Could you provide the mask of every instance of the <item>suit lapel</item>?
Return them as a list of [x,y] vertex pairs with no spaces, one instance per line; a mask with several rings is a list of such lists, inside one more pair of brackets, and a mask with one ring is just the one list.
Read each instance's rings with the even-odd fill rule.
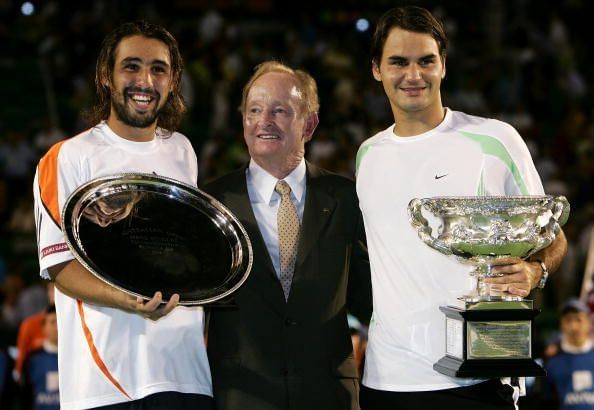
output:
[[319,168],[307,163],[307,183],[306,198],[298,251],[295,271],[295,275],[297,276],[306,260],[311,249],[314,244],[321,235],[322,230],[326,227],[327,223],[334,211],[336,206],[336,199],[332,196],[331,188],[327,188],[321,185]]
[[[225,193],[224,203],[235,216],[241,221],[249,236],[253,251],[254,259],[252,270],[249,279],[254,285],[247,288],[254,288],[265,299],[271,304],[275,306],[277,311],[281,314],[285,304],[283,292],[275,271],[268,251],[252,209],[247,188],[245,173],[245,167],[240,172],[236,173],[230,185],[230,189]],[[261,293],[257,289],[262,289]]]

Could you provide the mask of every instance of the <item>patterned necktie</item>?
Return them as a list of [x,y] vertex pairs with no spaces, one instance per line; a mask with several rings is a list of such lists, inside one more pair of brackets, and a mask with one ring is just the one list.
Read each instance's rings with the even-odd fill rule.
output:
[[282,196],[277,214],[277,223],[280,253],[280,274],[279,278],[283,289],[286,301],[288,298],[295,266],[298,245],[300,226],[299,218],[295,207],[290,197],[291,187],[283,180],[278,180],[275,190]]

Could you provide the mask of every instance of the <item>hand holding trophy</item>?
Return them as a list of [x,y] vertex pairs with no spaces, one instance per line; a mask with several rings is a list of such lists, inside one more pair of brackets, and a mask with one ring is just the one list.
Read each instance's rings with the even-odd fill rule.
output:
[[[468,377],[534,376],[543,374],[543,369],[532,360],[532,319],[538,314],[531,300],[492,289],[484,279],[495,275],[490,268],[499,261],[511,257],[526,258],[551,244],[569,216],[569,204],[565,197],[540,196],[486,197],[437,197],[411,200],[408,207],[410,221],[424,243],[444,254],[455,256],[461,263],[471,264],[474,268],[470,274],[476,278],[475,292],[460,297],[448,306],[441,306],[440,310],[446,314],[446,355],[434,365],[434,369],[449,376]],[[423,215],[423,210],[429,211],[438,227],[434,237],[432,224]]]

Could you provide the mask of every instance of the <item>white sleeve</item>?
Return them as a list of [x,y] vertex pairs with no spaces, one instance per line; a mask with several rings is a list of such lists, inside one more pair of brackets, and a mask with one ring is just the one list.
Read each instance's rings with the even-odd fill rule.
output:
[[195,187],[197,186],[198,178],[198,159],[196,154],[191,143],[187,137],[180,133],[176,133],[180,138],[183,142],[183,148],[186,153],[184,156],[188,165],[187,175],[191,178],[191,184]]
[[[508,149],[512,158],[512,173],[506,182],[505,191],[511,195],[544,195],[544,189],[539,175],[537,171],[527,146],[523,139],[513,127],[509,126],[510,131],[510,143]],[[518,181],[523,181],[523,186],[518,193]]]
[[60,152],[61,144],[53,147],[40,161],[35,174],[33,189],[34,193],[35,219],[37,234],[38,254],[41,277],[49,279],[48,268],[55,265],[68,261],[74,258],[67,245],[61,229],[61,216],[62,208],[70,192],[68,187],[76,186],[76,181],[64,181],[65,174],[71,179],[76,179],[77,171],[67,166],[61,158]]
[[192,167],[192,175],[191,173],[194,183],[194,185],[197,185],[198,177],[198,169],[199,169],[197,156],[190,142],[188,140],[188,144],[190,145],[190,150],[192,155],[192,159],[191,163]]

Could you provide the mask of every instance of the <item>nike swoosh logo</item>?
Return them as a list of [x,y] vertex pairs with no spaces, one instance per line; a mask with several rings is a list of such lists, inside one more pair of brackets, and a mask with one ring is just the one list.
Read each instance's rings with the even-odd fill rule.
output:
[[440,179],[448,175],[447,173],[445,174],[437,176],[439,175],[435,175],[435,177],[433,178],[437,179],[435,180]]

